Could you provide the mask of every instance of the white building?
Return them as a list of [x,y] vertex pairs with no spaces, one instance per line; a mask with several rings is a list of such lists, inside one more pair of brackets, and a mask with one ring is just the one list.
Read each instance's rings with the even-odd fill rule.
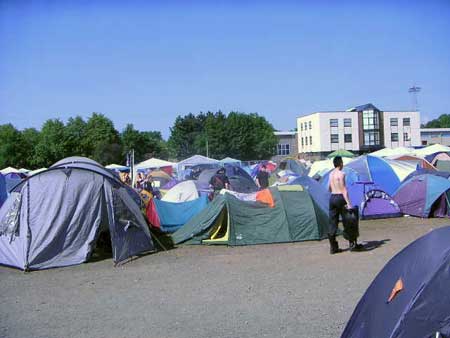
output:
[[368,153],[385,147],[392,148],[401,146],[410,147],[421,145],[420,126],[420,113],[415,111],[381,111],[370,103],[343,111],[317,112],[297,118],[298,142],[298,150],[301,155],[317,158],[322,158],[331,152],[339,149],[343,149],[358,153]]

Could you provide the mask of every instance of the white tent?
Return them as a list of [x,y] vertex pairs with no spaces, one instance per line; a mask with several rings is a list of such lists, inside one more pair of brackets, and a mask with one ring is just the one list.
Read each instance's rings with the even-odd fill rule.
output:
[[172,188],[164,195],[162,199],[163,201],[179,203],[182,202],[191,201],[199,198],[198,192],[196,186],[193,181],[189,180],[187,181],[181,182],[176,185]]
[[28,176],[31,176],[38,173],[46,170],[48,168],[42,168],[38,169],[28,172]]
[[390,159],[384,158],[384,159],[389,165],[393,170],[398,177],[401,182],[410,174],[416,170],[416,164],[405,161],[401,161]]
[[434,145],[429,146],[415,151],[415,154],[420,157],[424,157],[438,152],[450,152],[450,147],[438,144],[434,144]]
[[[308,176],[312,177],[316,175],[317,174],[321,176],[322,176],[330,170],[334,168],[333,160],[331,159],[325,159],[327,160],[316,161],[312,163]],[[342,158],[344,165],[345,165],[353,160],[354,159],[344,157]]]
[[210,158],[200,155],[195,155],[182,161],[177,164],[177,172],[180,179],[181,177],[181,172],[186,169],[192,167],[199,165],[219,165],[220,163],[218,160]]
[[241,165],[241,161],[236,159],[234,159],[230,157],[227,157],[223,159],[220,162],[220,163],[225,164],[231,164],[235,163],[239,165]]
[[410,154],[413,152],[413,149],[405,147],[398,147],[396,148],[384,148],[374,152],[370,153],[371,156],[384,157],[394,156]]
[[143,161],[136,165],[135,166],[136,169],[148,169],[157,168],[168,167],[172,167],[176,165],[176,163],[171,162],[155,158],[150,158],[150,159]]
[[18,173],[16,174],[22,173],[17,169],[12,167],[8,167],[3,169],[0,171],[1,174],[6,175],[12,173]]
[[111,164],[104,167],[107,169],[118,171],[125,171],[129,170],[129,167],[121,165],[113,164]]

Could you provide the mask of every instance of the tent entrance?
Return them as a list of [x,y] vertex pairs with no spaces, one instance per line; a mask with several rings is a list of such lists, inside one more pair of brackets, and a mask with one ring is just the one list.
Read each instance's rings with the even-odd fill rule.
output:
[[228,209],[227,207],[224,207],[216,219],[212,229],[212,233],[210,239],[206,239],[201,242],[207,244],[227,244],[229,239],[230,225],[230,219]]

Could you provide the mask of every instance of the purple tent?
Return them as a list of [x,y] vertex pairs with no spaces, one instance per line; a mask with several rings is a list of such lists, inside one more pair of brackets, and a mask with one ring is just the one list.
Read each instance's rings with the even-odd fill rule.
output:
[[361,219],[373,219],[395,217],[399,217],[403,215],[398,205],[392,198],[392,197],[383,191],[378,189],[372,189],[365,193],[365,200],[362,202],[360,215]]
[[447,217],[448,213],[447,203],[448,199],[447,195],[450,190],[450,181],[442,177],[430,174],[423,174],[411,178],[404,182],[395,193],[393,198],[397,203],[404,214],[426,218],[434,216],[435,217]]

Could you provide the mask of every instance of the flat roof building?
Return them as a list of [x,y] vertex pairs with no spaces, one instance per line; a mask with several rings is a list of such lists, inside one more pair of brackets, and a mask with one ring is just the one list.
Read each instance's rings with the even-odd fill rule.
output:
[[304,157],[316,159],[325,157],[330,153],[339,149],[344,149],[359,154],[372,152],[385,147],[392,148],[403,146],[412,147],[421,145],[420,128],[420,113],[416,111],[382,111],[370,103],[352,108],[345,111],[330,111],[316,112],[297,118],[298,142],[298,149],[300,157]]
[[296,131],[278,131],[274,133],[278,140],[276,151],[276,155],[272,157],[271,161],[279,162],[283,159],[289,156],[296,158],[298,157],[298,140]]
[[420,129],[421,139],[421,143],[425,146],[433,144],[441,144],[446,146],[450,146],[450,128],[422,128]]

